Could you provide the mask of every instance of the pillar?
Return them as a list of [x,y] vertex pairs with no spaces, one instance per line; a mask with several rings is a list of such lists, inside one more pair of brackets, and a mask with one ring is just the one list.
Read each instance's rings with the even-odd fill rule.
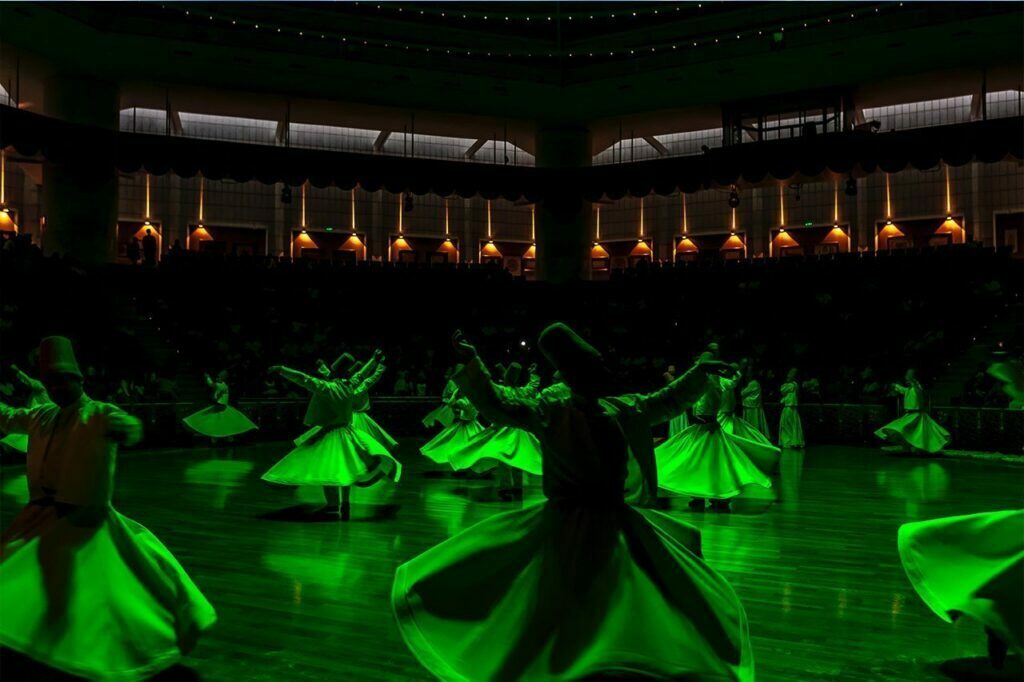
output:
[[[84,263],[100,263],[112,261],[116,255],[116,229],[118,217],[118,175],[114,161],[115,146],[96,140],[75,140],[81,151],[72,157],[57,163],[47,160],[43,164],[42,209],[46,225],[42,232],[42,247],[46,253],[60,253],[72,256]],[[45,86],[45,113],[53,118],[116,132],[119,124],[119,92],[116,84],[77,74],[59,74],[48,79]]]
[[[536,219],[537,260],[538,278],[554,282],[562,282],[590,278],[589,256],[592,239],[589,207],[580,194],[579,188],[570,183],[552,182],[548,194],[537,204]],[[540,126],[536,133],[535,157],[538,168],[576,168],[589,166],[591,162],[591,134],[586,128],[575,126]]]

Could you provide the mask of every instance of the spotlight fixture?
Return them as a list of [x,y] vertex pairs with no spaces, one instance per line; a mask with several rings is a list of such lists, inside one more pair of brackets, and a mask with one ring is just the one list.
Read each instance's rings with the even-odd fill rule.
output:
[[851,176],[846,180],[845,187],[845,194],[848,196],[856,196],[858,191],[857,186],[856,180]]
[[1,207],[0,208],[0,212],[4,213],[5,214],[9,214],[10,212],[10,208],[5,205]]
[[283,204],[290,204],[292,200],[292,191],[289,186],[285,185],[282,189],[280,195],[280,202]]
[[414,204],[413,195],[406,193],[404,199],[403,207],[403,211],[406,213],[412,212],[414,208]]
[[730,191],[728,201],[728,205],[732,208],[737,208],[740,204],[740,199],[739,194],[737,189],[734,185]]
[[307,230],[304,228],[302,228],[300,233],[303,235],[307,235]]

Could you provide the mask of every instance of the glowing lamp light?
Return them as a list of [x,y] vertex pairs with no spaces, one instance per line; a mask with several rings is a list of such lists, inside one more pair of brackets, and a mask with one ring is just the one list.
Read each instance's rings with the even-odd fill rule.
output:
[[631,256],[636,256],[649,255],[653,253],[650,247],[643,239],[639,239],[637,243],[630,253]]
[[784,234],[786,233],[786,229],[784,228],[780,228],[779,231],[780,234]]
[[0,206],[0,212],[5,213],[3,214],[8,214],[10,213],[10,209],[6,206],[2,206],[1,208]]
[[493,240],[488,240],[482,250],[482,255],[490,257],[500,257],[502,254],[496,246]]
[[676,251],[682,253],[689,253],[699,251],[697,246],[688,236],[684,235],[677,244]]
[[300,232],[301,235],[307,235],[307,230],[303,228]]

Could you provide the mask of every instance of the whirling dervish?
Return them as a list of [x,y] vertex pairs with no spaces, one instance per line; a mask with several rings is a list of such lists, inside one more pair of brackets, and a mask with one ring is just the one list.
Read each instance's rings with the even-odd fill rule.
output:
[[450,380],[450,371],[441,398],[441,404],[435,408],[423,418],[421,422],[424,427],[429,429],[434,427],[438,424],[445,428],[451,426],[454,420],[455,416],[451,407],[452,400],[454,395],[457,391],[457,387],[453,381]]
[[748,360],[744,365],[745,373],[749,376],[749,380],[741,390],[742,418],[761,434],[770,440],[769,428],[763,406],[762,391],[760,383],[755,377],[751,368],[751,364]]
[[760,443],[771,445],[771,441],[762,432],[736,413],[737,403],[736,391],[742,378],[740,365],[733,363],[729,366],[736,373],[731,376],[723,376],[718,379],[721,390],[721,400],[717,417],[720,424],[726,432],[735,435]]
[[780,388],[782,410],[780,414],[779,433],[779,447],[786,449],[799,449],[805,447],[805,442],[801,419],[798,410],[798,403],[799,385],[797,381],[797,368],[791,368],[787,373],[786,381]]
[[[692,497],[690,507],[703,510],[707,499],[714,510],[728,511],[730,498],[740,495],[747,486],[755,485],[770,488],[772,484],[769,476],[778,464],[780,450],[769,443],[745,438],[734,434],[723,428],[718,418],[724,390],[720,375],[707,376],[702,394],[693,407],[694,422],[687,429],[659,445],[655,450],[659,486],[671,492]],[[705,363],[716,361],[712,351],[706,351],[697,361]],[[730,366],[728,374],[735,371]]]
[[653,496],[654,477],[650,428],[684,411],[701,392],[708,373],[725,370],[718,362],[701,362],[655,394],[614,395],[613,380],[599,352],[563,324],[552,325],[541,334],[538,348],[561,375],[563,381],[534,396],[494,384],[472,346],[457,332],[456,349],[467,364],[454,380],[489,420],[534,432],[542,444],[545,502],[492,516],[398,567],[392,592],[392,605],[406,644],[429,671],[442,680],[574,680],[598,677],[753,681],[753,663],[744,608],[727,582],[701,559],[699,530],[658,512],[630,507],[623,498],[631,450],[643,472],[645,500]]
[[83,379],[69,339],[49,336],[40,342],[40,375],[52,402],[28,409],[13,409],[0,403],[0,428],[29,435],[27,462],[29,501],[4,532],[0,549],[0,644],[51,667],[83,678],[109,680],[140,680],[152,676],[192,650],[202,633],[216,621],[215,611],[166,547],[143,526],[119,513],[111,504],[118,446],[135,444],[142,438],[142,423],[114,405],[93,400],[83,391]]
[[[522,496],[522,472],[537,476],[542,476],[542,461],[539,442],[533,434],[526,430],[507,424],[495,423],[472,436],[457,448],[452,448],[448,454],[448,461],[456,471],[470,469],[478,473],[497,469],[499,476],[499,496],[505,499],[513,499]],[[537,395],[540,381],[539,377],[531,366],[529,379],[525,385],[521,385],[522,367],[518,362],[510,362],[504,372],[503,383],[505,388],[521,397],[532,397]],[[473,398],[467,396],[471,404]]]
[[368,388],[368,380],[382,361],[383,355],[378,349],[369,362],[353,373],[351,369],[356,363],[352,355],[344,354],[331,365],[331,379],[315,378],[300,371],[277,365],[271,367],[269,371],[311,392],[311,398],[303,422],[311,428],[294,442],[296,447],[264,474],[262,479],[271,483],[285,485],[322,487],[327,501],[324,512],[348,520],[350,516],[350,488],[354,485],[365,487],[387,478],[397,483],[401,473],[401,465],[390,453],[387,447],[365,432],[355,428],[352,422],[353,407]]
[[[450,464],[451,453],[460,451],[472,437],[485,429],[477,420],[478,412],[466,397],[462,396],[457,386],[451,381],[453,391],[446,390],[443,396],[444,405],[451,413],[451,420],[448,426],[421,447],[419,452],[433,461],[440,464]],[[456,368],[456,372],[461,371],[461,365]]]
[[184,418],[183,422],[192,430],[211,439],[230,438],[259,428],[246,415],[229,404],[229,388],[227,382],[227,370],[221,370],[214,381],[208,374],[204,376],[206,386],[211,390],[213,404]]
[[[353,426],[367,433],[393,453],[398,447],[398,442],[369,414],[370,404],[369,392],[382,376],[386,369],[383,363],[377,363],[372,373],[365,380],[366,389],[357,397],[353,407]],[[350,372],[350,376],[359,369],[354,365]]]
[[[50,400],[44,385],[24,372],[13,363],[10,368],[19,382],[28,390],[29,394],[25,406],[30,409],[47,404]],[[8,433],[0,440],[0,444],[22,453],[28,453],[28,435],[23,433]]]
[[878,429],[874,434],[899,450],[932,454],[941,452],[951,440],[949,432],[936,422],[926,411],[926,396],[913,368],[905,372],[905,385],[893,384],[891,389],[902,398],[903,415]]

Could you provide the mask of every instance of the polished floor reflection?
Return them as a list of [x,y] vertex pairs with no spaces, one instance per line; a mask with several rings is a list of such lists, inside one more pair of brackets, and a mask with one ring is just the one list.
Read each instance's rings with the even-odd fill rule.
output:
[[[354,491],[351,523],[323,521],[310,512],[323,501],[319,489],[271,488],[258,476],[281,456],[287,444],[123,453],[115,503],[125,514],[147,526],[169,547],[218,609],[220,622],[186,663],[204,680],[395,680],[427,678],[401,641],[387,603],[395,566],[486,516],[514,507],[498,500],[492,481],[429,475],[429,463],[415,453],[416,442],[403,443],[405,471],[399,487]],[[728,578],[745,604],[751,626],[759,680],[885,680],[1020,679],[1019,660],[998,677],[986,677],[985,666],[972,659],[986,653],[981,627],[967,620],[951,626],[936,618],[916,596],[904,576],[896,553],[896,529],[904,521],[1024,506],[1024,463],[892,457],[871,449],[814,447],[806,451],[784,451],[773,489],[736,500],[731,514],[688,511],[684,498],[673,502],[670,512],[702,528],[707,560]],[[26,497],[23,467],[8,463],[0,468],[0,519],[6,526]],[[526,505],[541,499],[536,484],[527,488]]]

